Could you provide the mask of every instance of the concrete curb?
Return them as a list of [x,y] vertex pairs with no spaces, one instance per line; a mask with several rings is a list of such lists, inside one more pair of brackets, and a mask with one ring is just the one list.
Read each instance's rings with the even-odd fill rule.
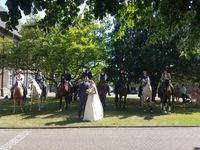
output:
[[196,126],[183,126],[185,125],[181,126],[182,125],[174,126],[169,126],[171,125],[167,126],[168,125],[164,126],[67,126],[63,127],[65,126],[59,127],[44,127],[46,126],[42,127],[0,127],[0,129],[71,129],[86,128],[92,128],[90,129],[95,128],[200,128],[200,125]]

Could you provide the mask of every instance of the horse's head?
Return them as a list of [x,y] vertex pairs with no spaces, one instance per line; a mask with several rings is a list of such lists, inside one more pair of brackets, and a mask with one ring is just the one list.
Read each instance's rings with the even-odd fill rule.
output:
[[58,91],[62,93],[65,93],[69,91],[70,89],[70,88],[67,82],[62,82],[58,88]]
[[17,86],[15,87],[22,87],[22,83],[20,81],[16,81],[15,85]]
[[37,83],[36,82],[35,79],[31,78],[29,82],[29,88],[32,88],[33,84]]
[[103,80],[100,80],[99,85],[105,85],[106,84],[105,80],[101,79]]

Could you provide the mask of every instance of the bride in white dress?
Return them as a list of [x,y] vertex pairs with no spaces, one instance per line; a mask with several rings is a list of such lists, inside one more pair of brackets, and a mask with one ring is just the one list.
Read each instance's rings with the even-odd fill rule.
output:
[[94,121],[99,120],[103,118],[103,109],[99,96],[96,86],[94,82],[95,81],[90,80],[89,83],[89,89],[87,90],[88,96],[88,97],[85,108],[83,120],[90,121]]

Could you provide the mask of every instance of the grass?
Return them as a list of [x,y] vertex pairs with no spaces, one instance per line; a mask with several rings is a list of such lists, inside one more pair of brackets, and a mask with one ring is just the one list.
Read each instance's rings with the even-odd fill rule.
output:
[[172,104],[172,112],[167,114],[162,113],[160,110],[159,103],[154,106],[154,113],[147,112],[143,112],[143,109],[139,105],[139,99],[128,99],[127,104],[127,109],[123,110],[116,109],[112,98],[108,99],[107,104],[107,108],[104,114],[104,119],[94,122],[90,122],[80,121],[77,117],[78,107],[78,103],[76,102],[73,103],[70,110],[61,112],[58,111],[59,101],[52,98],[48,98],[45,106],[40,113],[37,110],[37,105],[35,104],[31,113],[29,110],[28,103],[26,102],[24,107],[25,111],[23,114],[18,107],[16,114],[12,114],[13,106],[13,102],[9,100],[0,100],[0,127],[62,127],[69,126],[67,127],[76,126],[121,126],[167,126],[171,125],[174,126],[184,125],[188,126],[193,125],[200,125],[200,109],[192,104],[187,104],[184,106],[180,103],[176,103]]

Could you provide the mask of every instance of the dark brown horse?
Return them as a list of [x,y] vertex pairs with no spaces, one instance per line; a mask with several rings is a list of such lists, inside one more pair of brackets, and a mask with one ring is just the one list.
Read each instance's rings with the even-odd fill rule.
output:
[[77,79],[73,81],[72,95],[74,101],[77,101],[78,97],[78,92],[79,84],[81,81],[80,80],[82,79],[78,78]]
[[[165,113],[167,112],[166,107],[168,106],[168,111],[171,112],[171,100],[172,92],[172,88],[171,88],[168,80],[166,80],[164,84],[162,84],[159,88],[159,96],[161,100],[161,108]],[[167,106],[166,105],[167,103]]]
[[106,99],[106,95],[109,91],[109,87],[105,81],[103,80],[102,80],[97,84],[97,88],[100,99],[103,106],[104,111],[105,109],[106,105],[106,101],[105,103]]
[[116,108],[118,108],[118,105],[121,110],[122,106],[122,100],[123,102],[123,107],[125,110],[126,104],[127,95],[128,91],[128,87],[125,81],[123,80],[119,80],[115,87],[115,100]]
[[15,89],[14,90],[13,94],[14,106],[13,113],[15,113],[16,109],[16,103],[19,102],[20,104],[21,112],[24,112],[23,107],[24,91],[23,93],[22,83],[21,85],[20,81],[16,81]]
[[65,99],[65,105],[66,103],[65,108],[67,111],[70,107],[70,104],[72,100],[71,88],[68,84],[67,82],[62,82],[59,86],[57,90],[57,96],[60,100],[60,104],[59,109],[60,111],[64,110],[62,108],[62,97],[66,98]]

